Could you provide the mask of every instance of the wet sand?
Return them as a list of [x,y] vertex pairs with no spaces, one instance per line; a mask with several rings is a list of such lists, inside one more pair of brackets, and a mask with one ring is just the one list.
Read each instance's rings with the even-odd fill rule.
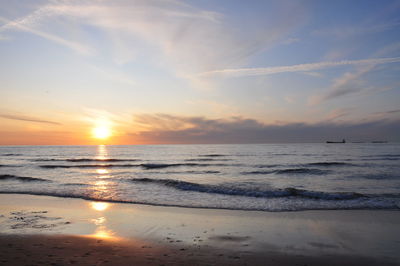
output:
[[289,253],[271,252],[235,252],[231,250],[204,248],[196,248],[188,246],[163,245],[131,241],[124,242],[74,236],[52,235],[0,235],[0,265],[283,265],[361,265],[398,265],[393,262],[365,257],[360,257],[347,255],[327,256],[329,255],[313,256],[294,255]]
[[0,198],[0,265],[7,265],[309,265],[400,265],[400,246],[399,235],[400,211],[315,211],[272,213],[264,212],[175,208],[125,204],[114,204],[41,196],[2,194]]

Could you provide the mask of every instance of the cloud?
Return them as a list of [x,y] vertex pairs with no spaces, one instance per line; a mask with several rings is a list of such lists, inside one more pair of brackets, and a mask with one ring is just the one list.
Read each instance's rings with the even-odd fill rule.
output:
[[200,76],[208,77],[213,76],[217,76],[222,75],[226,77],[258,76],[263,75],[268,75],[280,73],[295,72],[306,72],[328,68],[340,66],[355,65],[359,66],[368,65],[375,65],[392,63],[396,63],[400,62],[400,57],[393,57],[389,58],[376,58],[372,59],[352,60],[333,61],[329,62],[323,62],[283,66],[260,68],[250,68],[228,69],[224,69],[211,71],[198,74]]
[[8,36],[0,35],[0,41],[8,41],[12,39]]
[[[323,93],[309,97],[309,104],[319,104],[323,102],[347,95],[353,94],[372,93],[379,91],[383,91],[390,90],[399,86],[399,83],[392,84],[384,86],[373,86],[371,82],[367,82],[364,78],[367,74],[374,70],[379,64],[393,63],[397,62],[398,57],[387,57],[380,61],[374,62],[375,59],[371,59],[370,63],[357,65],[355,70],[346,72],[341,76],[333,80],[331,85],[328,90]],[[381,48],[370,56],[373,57],[381,57],[390,54],[396,54],[400,49],[400,42],[395,42]],[[384,59],[388,59],[387,63]]]
[[[382,113],[389,114],[395,114],[400,113],[400,109],[396,109],[394,110],[390,110]],[[383,112],[378,112],[381,113]]]
[[[177,77],[187,79],[195,86],[212,86],[213,82],[202,81],[200,77],[194,77],[195,73],[205,72],[215,69],[240,66],[246,63],[251,56],[281,42],[285,36],[304,21],[306,16],[303,6],[289,2],[276,4],[280,7],[282,19],[270,18],[266,16],[258,21],[256,26],[252,20],[235,17],[240,15],[218,13],[177,0],[156,0],[152,1],[142,0],[88,1],[84,0],[60,1],[51,1],[29,15],[8,24],[7,28],[24,30],[84,53],[95,50],[107,55],[110,53],[116,64],[122,64],[144,59],[154,67],[162,68],[172,73]],[[89,40],[82,40],[74,42],[68,40],[76,39],[80,31],[85,32],[81,35],[92,37],[91,48],[84,44]],[[99,42],[92,41],[101,38],[108,38]],[[297,40],[288,39],[292,42]],[[99,47],[98,43],[104,44]]]
[[370,116],[372,120],[375,119],[395,119],[400,118],[400,109],[395,109],[393,110],[389,110],[385,111],[377,112],[372,113]]
[[300,42],[300,39],[298,38],[289,38],[287,39],[283,41],[282,40],[282,44],[288,45],[291,44]]
[[19,114],[12,114],[0,113],[0,118],[2,118],[14,120],[31,122],[48,124],[53,125],[61,125],[61,123],[56,122],[52,121],[44,120],[33,117],[28,116]]
[[312,34],[319,36],[327,36],[331,37],[334,36],[338,38],[346,38],[358,36],[362,35],[373,34],[382,32],[396,28],[400,25],[400,21],[394,21],[390,22],[383,23],[370,25],[355,26],[351,26],[332,28],[327,28],[313,31]]
[[132,140],[139,141],[143,143],[262,143],[285,142],[324,142],[327,140],[340,140],[344,138],[350,141],[362,141],[377,140],[400,141],[400,120],[387,120],[383,119],[368,121],[361,121],[342,123],[335,123],[327,121],[313,124],[299,123],[293,123],[274,125],[268,125],[254,119],[248,119],[240,117],[234,117],[226,119],[211,119],[204,117],[193,117],[177,116],[165,114],[135,115],[135,121],[141,126],[142,130],[131,134]]
[[0,32],[14,29],[27,32],[41,37],[54,42],[71,49],[77,52],[82,54],[89,55],[93,53],[92,49],[80,43],[75,42],[65,39],[53,34],[47,33],[43,31],[34,28],[29,25],[30,21],[26,19],[13,21],[7,19],[0,16],[0,21],[7,23],[0,28]]
[[318,104],[322,102],[327,101],[339,97],[360,92],[369,89],[363,80],[359,79],[364,75],[372,70],[376,65],[366,65],[368,66],[363,66],[358,69],[354,72],[348,72],[344,73],[340,78],[335,79],[331,87],[324,93],[319,95],[315,95],[310,97],[310,104]]
[[94,65],[89,65],[87,66],[100,74],[104,77],[122,84],[125,84],[131,86],[137,86],[138,82],[133,79],[132,76],[126,74],[122,72],[107,68],[101,67]]
[[331,111],[328,115],[326,119],[329,121],[331,121],[335,120],[339,118],[343,118],[343,117],[351,115],[353,112],[354,108],[339,108]]

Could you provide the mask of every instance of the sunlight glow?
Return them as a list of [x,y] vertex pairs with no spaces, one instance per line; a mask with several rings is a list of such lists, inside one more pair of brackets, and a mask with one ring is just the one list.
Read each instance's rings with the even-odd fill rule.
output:
[[92,129],[92,134],[94,138],[99,139],[104,139],[102,140],[109,138],[111,135],[111,130],[108,126],[104,126],[105,125],[101,126],[96,126],[96,127]]
[[103,202],[93,202],[90,204],[92,208],[93,209],[97,211],[103,211],[107,209],[110,205],[109,203]]
[[105,223],[106,219],[105,217],[100,217],[98,218],[90,220],[95,224],[95,225],[100,226]]
[[96,238],[105,239],[110,239],[114,238],[114,232],[110,230],[103,229],[103,228],[101,225],[92,236]]
[[114,231],[107,229],[107,227],[103,225],[99,225],[96,229],[94,233],[90,235],[87,235],[87,237],[95,238],[98,239],[117,240],[117,241],[121,239],[121,238],[116,236]]
[[108,174],[110,172],[106,169],[96,169],[96,173],[100,175]]

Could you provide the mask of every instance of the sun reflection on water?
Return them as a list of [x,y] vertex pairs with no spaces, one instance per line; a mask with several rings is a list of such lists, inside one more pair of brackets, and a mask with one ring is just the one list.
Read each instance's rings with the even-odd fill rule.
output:
[[110,172],[106,169],[96,169],[96,173],[100,175],[108,174]]
[[[107,146],[105,145],[98,145],[97,148],[97,153],[95,158],[96,160],[105,161],[108,159],[109,159],[108,156]],[[110,172],[108,169],[104,168],[101,167],[101,164],[100,164],[98,169],[95,169],[96,174],[100,175],[97,177],[99,178],[107,178]],[[103,163],[102,161],[101,163]]]
[[107,147],[106,145],[98,145],[97,148],[97,152],[96,159],[101,160],[106,160],[108,156]]

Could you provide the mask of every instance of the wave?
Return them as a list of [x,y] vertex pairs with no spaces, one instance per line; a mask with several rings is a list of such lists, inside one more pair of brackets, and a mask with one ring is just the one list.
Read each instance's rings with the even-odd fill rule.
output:
[[262,174],[266,175],[267,174],[291,174],[295,175],[299,174],[318,175],[323,175],[331,172],[327,170],[316,169],[312,168],[289,168],[287,169],[282,169],[267,171],[253,171],[241,172],[241,174],[245,175]]
[[6,165],[2,164],[4,165],[0,165],[0,167],[20,167],[23,165],[14,165],[16,164],[12,165]]
[[325,167],[334,166],[352,166],[353,164],[342,162],[317,162],[313,163],[309,163],[304,165],[313,166],[327,166]]
[[196,158],[194,159],[185,159],[185,161],[192,162],[202,162],[217,161],[229,161],[230,159],[214,158]]
[[246,172],[242,172],[239,174],[246,175],[265,175],[274,173],[276,171],[244,171]]
[[228,166],[225,164],[208,164],[190,163],[182,163],[164,164],[156,164],[150,163],[148,164],[142,164],[138,165],[145,169],[158,169],[162,168],[179,167],[185,166],[194,167],[198,167],[217,166]]
[[225,157],[229,155],[219,154],[205,154],[203,155],[198,155],[201,157]]
[[[329,167],[332,166],[354,166],[354,164],[347,163],[343,162],[316,162],[312,163],[303,164],[295,165],[290,165],[293,166],[306,166],[304,167],[311,166]],[[285,165],[279,164],[261,164],[259,165],[254,165],[255,168],[274,168],[283,166]],[[286,166],[288,166],[287,164]]]
[[4,174],[6,175],[0,175],[0,180],[15,180],[25,182],[51,182],[50,180],[38,178],[28,177],[24,177],[12,175]]
[[14,153],[8,153],[4,154],[0,154],[0,156],[22,156],[22,154]]
[[344,177],[347,178],[353,178],[362,179],[381,180],[391,180],[399,179],[400,177],[400,175],[393,175],[386,173],[374,173],[370,174],[363,174],[351,175]]
[[282,165],[272,164],[263,164],[259,165],[255,165],[254,167],[259,168],[273,168],[281,166]]
[[172,174],[218,174],[222,172],[219,171],[210,170],[208,171],[173,171],[161,172],[159,173]]
[[80,183],[65,183],[61,185],[68,186],[90,186],[88,184]]
[[140,161],[137,159],[111,159],[113,158],[105,159],[98,159],[84,158],[80,158],[62,159],[50,159],[45,158],[41,159],[35,159],[34,161],[39,161],[46,162],[55,161],[74,162],[127,162]]
[[360,160],[362,161],[395,161],[400,160],[400,158],[396,157],[378,157],[374,158],[364,158]]
[[295,168],[291,169],[286,169],[278,170],[274,171],[274,173],[279,174],[304,174],[319,175],[326,174],[330,172],[331,171],[325,170],[316,169],[308,168]]
[[399,157],[400,159],[400,154],[381,154],[377,155],[363,155],[360,157]]
[[197,167],[220,166],[228,166],[225,164],[210,164],[188,163],[180,163],[166,164],[147,163],[143,164],[77,164],[73,165],[57,164],[39,165],[39,167],[44,168],[50,169],[61,168],[114,168],[112,167],[118,168],[122,168],[139,167],[143,168],[147,170],[153,169],[157,169],[177,167],[181,167],[185,166],[190,167]]
[[140,161],[136,159],[114,159],[110,158],[106,159],[95,159],[83,158],[79,158],[77,159],[67,159],[64,161],[71,162],[127,162]]
[[298,194],[291,197],[289,201],[285,196],[267,200],[272,200],[279,205],[258,204],[242,205],[208,204],[185,202],[178,203],[174,202],[161,202],[136,199],[108,198],[104,198],[99,195],[80,193],[77,191],[61,192],[63,191],[45,191],[19,190],[9,190],[5,191],[0,188],[0,194],[19,194],[56,197],[69,198],[74,198],[86,200],[95,201],[118,203],[139,204],[157,206],[179,207],[188,208],[215,209],[224,209],[250,211],[264,211],[273,212],[292,211],[319,210],[376,209],[389,209],[396,210],[400,209],[399,195],[370,195],[363,195],[349,192],[337,193],[320,192],[300,190],[288,188],[286,193],[291,193]]
[[61,168],[111,168],[115,167],[116,168],[135,167],[139,167],[141,165],[133,164],[96,164],[78,165],[56,165],[50,164],[52,165],[39,165],[39,167],[44,168],[50,169]]
[[384,160],[395,161],[400,160],[400,154],[381,154],[379,155],[364,155],[360,157],[364,158],[360,160],[365,161],[375,161],[375,160],[379,161]]
[[129,180],[132,182],[143,183],[151,183],[163,185],[168,187],[172,187],[179,190],[207,193],[229,195],[238,196],[270,198],[281,197],[298,197],[314,199],[335,200],[348,200],[367,196],[362,194],[353,192],[326,192],[303,190],[289,187],[284,189],[266,190],[262,190],[246,189],[228,186],[223,184],[219,185],[202,184],[172,179],[161,179],[139,178]]

